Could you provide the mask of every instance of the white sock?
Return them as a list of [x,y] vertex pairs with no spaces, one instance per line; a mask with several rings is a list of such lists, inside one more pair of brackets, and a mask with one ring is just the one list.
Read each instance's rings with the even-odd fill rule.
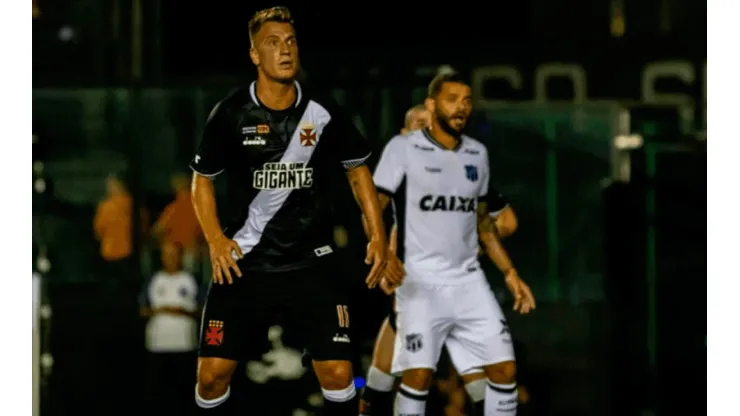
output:
[[512,384],[493,384],[489,380],[485,395],[485,416],[515,416],[517,411],[518,397],[517,387],[516,383]]
[[344,389],[340,390],[327,390],[322,388],[322,394],[325,399],[330,401],[339,403],[349,401],[355,397],[356,393],[354,382],[352,382],[349,386]]
[[383,372],[377,368],[373,366],[371,366],[368,371],[367,376],[367,387],[380,392],[389,392],[393,390],[395,379],[392,375]]
[[485,398],[486,393],[487,379],[478,379],[466,384],[465,385],[465,389],[469,396],[472,402],[482,402]]
[[196,383],[195,392],[195,400],[198,407],[205,409],[210,409],[220,405],[228,399],[230,395],[230,386],[228,387],[226,392],[221,396],[217,398],[213,399],[205,399],[201,397],[198,393],[198,386]]
[[422,391],[416,390],[403,384],[401,384],[398,395],[397,395],[395,415],[398,416],[424,416],[428,391]]

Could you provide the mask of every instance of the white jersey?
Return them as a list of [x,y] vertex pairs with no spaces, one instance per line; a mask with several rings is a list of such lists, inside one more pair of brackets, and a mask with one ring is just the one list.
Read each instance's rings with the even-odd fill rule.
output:
[[[197,346],[197,323],[194,318],[186,316],[166,314],[157,314],[148,321],[146,328],[146,346],[149,351],[158,352],[182,352],[195,350]],[[164,307],[182,308],[190,313],[198,310],[198,285],[194,277],[186,272],[179,272],[173,275],[169,275],[161,270],[154,275],[146,290],[146,300],[149,306],[154,309]]]
[[445,149],[425,130],[417,130],[406,135],[394,137],[385,147],[374,174],[374,181],[379,192],[392,196],[397,227],[399,258],[403,261],[407,274],[406,281],[448,285],[463,284],[478,278],[478,274],[474,272],[480,268],[477,258],[478,249],[477,210],[478,201],[484,201],[489,187],[489,170],[487,150],[481,142],[464,135],[455,149]]

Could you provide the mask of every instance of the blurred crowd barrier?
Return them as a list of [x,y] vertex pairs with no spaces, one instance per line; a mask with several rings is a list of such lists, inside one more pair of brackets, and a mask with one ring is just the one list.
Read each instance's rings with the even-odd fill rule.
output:
[[[519,231],[505,243],[522,277],[530,283],[539,303],[536,314],[526,317],[511,316],[514,334],[526,352],[528,368],[522,369],[534,383],[533,394],[547,409],[560,409],[568,414],[606,414],[610,396],[610,312],[605,282],[604,189],[613,173],[613,143],[616,136],[630,132],[624,121],[625,110],[616,103],[549,104],[528,102],[490,105],[476,108],[468,133],[489,147],[493,184],[510,202],[519,218]],[[45,293],[55,311],[50,350],[67,361],[58,368],[57,405],[71,410],[82,395],[64,393],[67,380],[103,371],[100,363],[111,359],[110,352],[95,352],[95,338],[84,338],[89,326],[108,325],[108,321],[88,318],[104,312],[135,323],[119,325],[137,333],[118,353],[126,356],[118,367],[121,384],[137,381],[137,362],[130,350],[143,343],[136,321],[135,299],[111,310],[111,302],[95,288],[104,278],[92,221],[98,202],[104,197],[106,176],[114,174],[127,178],[135,207],[146,209],[152,222],[173,198],[169,185],[172,174],[186,172],[210,108],[228,92],[224,89],[132,89],[112,88],[108,89],[33,89],[34,169],[43,173],[44,187],[35,187],[33,224],[35,259],[42,255],[52,265],[44,274]],[[424,88],[397,87],[358,91],[340,87],[332,91],[377,150],[400,129],[405,110],[424,99]],[[349,262],[360,262],[365,242],[348,188],[343,206],[338,207],[337,223],[347,228]],[[145,229],[137,233],[132,281],[140,286],[158,267],[156,249]],[[363,304],[358,353],[366,359],[383,312],[376,297],[369,296]],[[509,297],[495,268],[486,261],[484,267],[506,311]],[[211,275],[205,256],[196,277],[205,284]],[[353,263],[348,266],[360,283],[364,268]],[[260,373],[262,367],[252,365],[252,373]],[[78,366],[75,360],[87,360],[86,366]],[[217,180],[219,195],[224,191]]]

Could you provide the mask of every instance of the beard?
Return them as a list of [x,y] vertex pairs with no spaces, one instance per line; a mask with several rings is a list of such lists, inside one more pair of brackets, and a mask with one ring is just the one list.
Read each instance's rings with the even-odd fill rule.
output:
[[460,138],[462,134],[462,131],[465,125],[464,123],[459,131],[454,128],[450,125],[450,120],[452,117],[445,114],[438,110],[436,114],[437,119],[440,126],[447,134],[456,138]]

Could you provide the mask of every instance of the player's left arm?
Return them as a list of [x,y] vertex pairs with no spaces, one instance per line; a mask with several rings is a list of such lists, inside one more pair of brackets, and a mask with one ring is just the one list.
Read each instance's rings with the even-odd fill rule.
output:
[[523,313],[527,313],[535,308],[534,297],[529,287],[520,279],[511,259],[503,246],[496,226],[490,214],[487,194],[489,190],[490,174],[487,152],[483,152],[484,156],[482,178],[478,194],[477,221],[479,238],[482,244],[484,251],[505,277],[505,281],[515,299],[514,310]]
[[385,246],[387,242],[382,219],[382,211],[375,186],[369,168],[363,164],[346,172],[355,199],[362,211],[362,215],[363,225],[370,241],[376,241],[381,242]]
[[501,243],[499,234],[493,220],[489,214],[488,208],[486,202],[479,202],[477,210],[478,234],[484,250],[488,256],[505,276],[514,275],[518,275],[508,254]]
[[338,109],[323,133],[336,149],[336,154],[340,163],[345,170],[354,196],[367,222],[367,227],[370,232],[370,240],[367,251],[366,264],[373,264],[366,281],[370,288],[376,287],[384,273],[398,276],[398,281],[403,276],[402,269],[397,259],[391,257],[391,262],[387,265],[388,259],[387,241],[377,191],[374,184],[372,175],[366,163],[371,153],[369,144],[347,116]]
[[514,306],[514,310],[525,314],[536,307],[534,296],[526,283],[519,277],[511,259],[501,242],[495,225],[489,213],[486,202],[479,202],[477,215],[478,217],[478,234],[484,251],[505,277],[505,281],[515,300]]

